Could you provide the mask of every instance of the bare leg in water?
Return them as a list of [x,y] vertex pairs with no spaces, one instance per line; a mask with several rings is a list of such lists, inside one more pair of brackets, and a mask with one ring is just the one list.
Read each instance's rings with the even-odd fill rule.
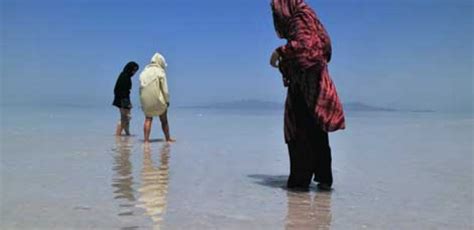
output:
[[131,118],[130,113],[130,109],[126,109],[122,108],[120,110],[120,114],[121,118],[116,127],[116,136],[117,136],[121,135],[122,131],[123,130],[124,130],[126,135],[130,135],[129,126],[130,120]]
[[167,142],[175,142],[176,140],[171,138],[170,135],[169,130],[169,126],[167,116],[167,112],[163,113],[165,114],[160,115],[160,119],[163,132],[165,136]]
[[[165,112],[164,114],[160,116],[160,119],[163,132],[165,136],[166,141],[169,142],[175,142],[175,140],[170,137],[168,120],[167,119],[167,113]],[[146,117],[144,125],[144,138],[146,143],[150,142],[149,136],[150,138],[151,129],[153,118],[151,117]]]
[[144,127],[144,139],[145,143],[148,143],[150,141],[149,138],[150,135],[152,122],[153,118],[151,117],[147,117],[145,118]]
[[121,123],[122,122],[118,121],[116,126],[116,130],[115,134],[116,136],[120,136],[121,134],[122,129],[121,124]]

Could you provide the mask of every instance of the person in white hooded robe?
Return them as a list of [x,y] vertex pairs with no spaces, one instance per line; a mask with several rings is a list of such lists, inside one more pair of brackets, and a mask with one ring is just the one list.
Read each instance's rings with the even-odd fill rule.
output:
[[145,142],[149,142],[153,117],[159,116],[162,128],[167,142],[174,142],[175,140],[170,137],[168,120],[167,117],[167,112],[169,105],[169,95],[166,77],[166,70],[167,64],[163,56],[159,53],[155,53],[151,60],[151,64],[147,65],[140,75],[140,100],[142,108],[146,118],[144,124],[144,138]]

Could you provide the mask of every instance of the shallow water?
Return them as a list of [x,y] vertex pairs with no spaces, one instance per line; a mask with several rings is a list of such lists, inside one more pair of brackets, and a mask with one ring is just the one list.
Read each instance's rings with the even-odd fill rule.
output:
[[118,114],[113,108],[103,108],[62,106],[37,108],[4,106],[2,110],[1,129],[1,152],[0,229],[473,229],[473,132],[474,120],[471,115],[456,115],[428,113],[349,113],[347,118],[348,130],[330,135],[333,155],[334,189],[331,193],[317,191],[313,186],[309,192],[293,192],[284,189],[288,171],[288,158],[282,131],[282,116],[280,111],[232,111],[176,109],[169,112],[172,133],[179,141],[170,146],[159,140],[162,136],[158,120],[155,120],[151,145],[143,145],[141,130],[143,119],[138,109],[133,110],[132,131],[136,136],[115,138],[113,134]]

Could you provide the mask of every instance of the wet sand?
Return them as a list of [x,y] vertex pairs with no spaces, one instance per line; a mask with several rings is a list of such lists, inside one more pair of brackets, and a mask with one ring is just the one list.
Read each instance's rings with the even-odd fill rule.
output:
[[171,130],[179,142],[169,145],[157,139],[163,136],[156,122],[151,135],[156,140],[149,145],[143,143],[140,130],[143,121],[138,110],[133,110],[132,131],[136,136],[116,138],[112,135],[117,114],[113,110],[60,107],[46,109],[14,107],[2,113],[1,152],[0,229],[473,229],[473,133],[474,119],[468,116],[440,115],[436,114],[356,113],[348,115],[348,130],[330,135],[335,183],[333,192],[320,192],[313,184],[309,192],[288,191],[284,188],[288,172],[288,156],[282,133],[282,117],[280,112],[247,112],[200,110],[175,110],[170,112]]

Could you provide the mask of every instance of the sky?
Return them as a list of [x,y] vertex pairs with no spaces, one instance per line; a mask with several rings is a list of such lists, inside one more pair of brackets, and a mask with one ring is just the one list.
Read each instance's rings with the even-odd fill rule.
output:
[[[100,0],[46,0],[42,1],[0,0],[1,17],[0,22],[1,41],[0,54],[1,104],[58,104],[110,106],[113,98],[113,88],[118,75],[125,64],[132,60],[145,67],[156,50],[164,55],[169,65],[167,72],[172,105],[185,106],[248,99],[283,102],[286,94],[279,71],[270,67],[269,58],[273,50],[286,42],[277,38],[273,26],[269,0],[237,0],[233,1],[201,0],[146,1]],[[371,105],[403,109],[430,109],[440,111],[473,111],[473,2],[467,0],[307,0],[317,13],[331,36],[333,51],[330,72],[343,102],[361,102]],[[138,103],[138,74],[133,79],[132,100]]]

